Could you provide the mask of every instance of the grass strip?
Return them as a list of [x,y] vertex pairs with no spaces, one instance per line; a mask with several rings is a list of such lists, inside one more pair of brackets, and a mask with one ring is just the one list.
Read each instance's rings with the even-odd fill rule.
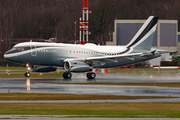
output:
[[12,70],[26,70],[26,67],[0,67],[0,70],[7,70],[5,69]]
[[112,118],[110,117],[125,118],[180,118],[180,102],[174,102],[172,103],[47,103],[49,104],[43,103],[6,103],[0,104],[0,114],[3,115],[77,115],[77,117],[81,117],[79,116],[86,117],[107,117]]
[[[82,95],[66,94],[54,94],[38,93],[0,93],[0,100],[97,100],[114,99],[143,99],[160,98],[169,98],[169,96],[123,96],[107,95]],[[175,97],[174,97],[172,98],[177,98]]]
[[94,83],[90,82],[92,83],[49,83],[52,84],[70,84],[85,85],[118,85],[133,86],[152,86],[156,87],[157,86],[172,87],[180,87],[180,83],[100,83],[96,82]]

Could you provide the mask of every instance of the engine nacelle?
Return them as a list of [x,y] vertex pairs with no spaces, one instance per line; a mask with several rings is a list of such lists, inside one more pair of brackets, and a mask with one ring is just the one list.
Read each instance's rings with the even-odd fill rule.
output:
[[57,68],[56,67],[46,66],[35,66],[32,71],[35,72],[49,72],[56,71]]
[[64,63],[64,67],[65,71],[74,72],[85,72],[92,71],[93,67],[92,67],[88,64],[83,62],[77,61],[65,61]]

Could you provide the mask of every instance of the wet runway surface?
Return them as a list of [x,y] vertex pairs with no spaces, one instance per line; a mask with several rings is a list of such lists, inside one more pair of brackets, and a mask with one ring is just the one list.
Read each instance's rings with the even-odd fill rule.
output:
[[15,101],[9,100],[10,101],[5,100],[1,100],[0,103],[133,103],[131,102],[135,103],[142,102],[140,103],[145,102],[180,102],[180,98],[164,98],[160,99],[161,98],[157,99],[130,99],[114,100],[27,100],[29,101],[25,100],[24,101],[22,100]]
[[51,84],[54,83],[92,83],[96,82],[101,83],[152,83],[157,82],[161,83],[174,82],[180,82],[180,78],[146,78],[142,78],[134,77],[136,78],[128,77],[123,77],[119,78],[98,78],[95,80],[88,80],[85,78],[73,78],[70,80],[65,80],[61,78],[48,79],[48,78],[37,79],[33,78],[31,79],[15,78],[9,79],[11,78],[0,78],[0,92],[3,93],[11,92],[38,93],[57,93],[78,94],[88,94],[105,95],[109,95],[107,94],[114,95],[118,95],[139,96],[176,96],[180,97],[180,87],[169,87],[139,86],[131,86],[101,85],[88,85],[68,84]]

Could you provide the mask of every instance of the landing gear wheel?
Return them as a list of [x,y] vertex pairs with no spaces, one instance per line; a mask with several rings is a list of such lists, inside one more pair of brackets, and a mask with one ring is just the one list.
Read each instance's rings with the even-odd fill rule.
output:
[[27,71],[24,75],[26,76],[24,77],[29,77],[30,75],[29,71],[28,73]]
[[90,79],[95,79],[96,75],[93,71],[92,73],[87,73],[87,78]]
[[63,78],[66,79],[71,79],[72,75],[70,72],[64,72],[63,74]]

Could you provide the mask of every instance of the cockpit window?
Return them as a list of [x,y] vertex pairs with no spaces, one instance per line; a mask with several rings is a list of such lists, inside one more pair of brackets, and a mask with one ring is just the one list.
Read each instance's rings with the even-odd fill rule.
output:
[[14,47],[10,50],[16,50],[17,48],[18,47]]
[[20,51],[24,51],[24,48],[22,47],[17,47],[17,50]]
[[27,50],[31,50],[30,46],[25,46],[21,47],[15,47],[11,48],[11,50],[7,52],[6,53],[6,54],[10,54],[20,52]]
[[10,50],[13,51],[19,51],[30,50],[30,47],[28,46],[24,46],[26,47],[14,47]]
[[15,47],[11,48],[11,50],[22,51],[26,50],[30,50],[32,48],[28,47]]

